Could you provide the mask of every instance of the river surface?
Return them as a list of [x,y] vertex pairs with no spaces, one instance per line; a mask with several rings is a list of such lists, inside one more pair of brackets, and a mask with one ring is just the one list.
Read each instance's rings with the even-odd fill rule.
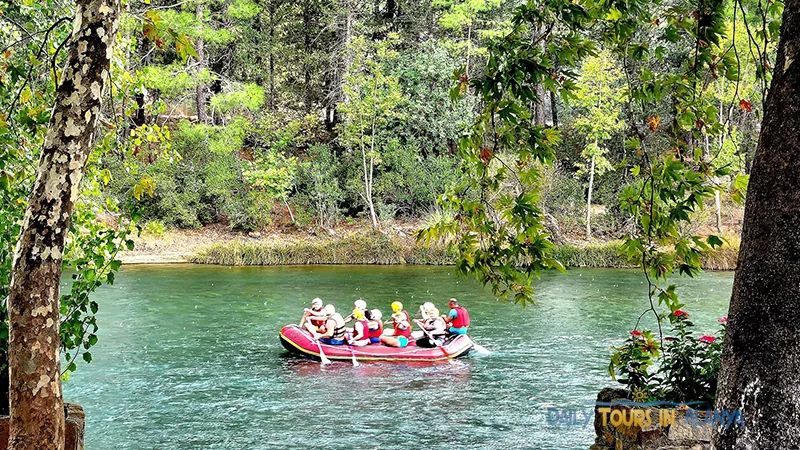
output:
[[[452,268],[413,266],[324,266],[245,268],[187,265],[125,266],[114,285],[98,290],[100,335],[91,364],[82,364],[63,388],[66,400],[82,404],[86,411],[86,450],[139,449],[398,448],[587,449],[594,439],[591,420],[584,426],[582,413],[589,415],[598,389],[614,385],[606,373],[610,345],[621,343],[645,307],[647,290],[640,272],[625,270],[574,269],[565,274],[547,273],[536,284],[536,304],[526,307],[496,301],[474,281],[456,277]],[[469,309],[473,325],[470,332],[476,342],[492,352],[449,362],[417,365],[398,363],[365,363],[358,367],[341,362],[322,368],[319,363],[286,355],[277,336],[282,325],[299,320],[302,309],[317,295],[345,310],[360,296],[388,315],[389,303],[400,298],[410,311],[431,300],[444,311],[446,299],[454,295]],[[714,332],[717,317],[726,314],[733,273],[705,273],[693,279],[675,278],[682,299],[700,331]],[[553,409],[576,411],[575,423],[553,423]]]

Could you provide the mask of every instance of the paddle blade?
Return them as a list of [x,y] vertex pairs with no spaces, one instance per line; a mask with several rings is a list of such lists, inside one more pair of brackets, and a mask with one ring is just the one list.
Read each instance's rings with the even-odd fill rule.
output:
[[319,351],[321,365],[326,365],[331,364],[331,361],[327,358],[322,349],[321,345],[318,340],[317,343]]
[[483,355],[487,355],[491,354],[491,351],[480,345],[476,344],[474,344],[474,350],[479,354]]

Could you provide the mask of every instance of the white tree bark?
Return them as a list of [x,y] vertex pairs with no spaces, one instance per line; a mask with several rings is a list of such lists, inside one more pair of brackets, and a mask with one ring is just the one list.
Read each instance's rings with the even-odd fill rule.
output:
[[[589,185],[588,188],[587,205],[586,228],[586,238],[588,241],[591,237],[591,210],[592,202],[593,186],[595,167],[595,158],[594,154],[591,159]],[[595,141],[595,146],[597,146],[597,141]]]
[[36,178],[30,197],[14,258],[11,287],[8,301],[9,321],[10,425],[9,448],[16,450],[53,449],[59,450],[64,448],[64,414],[60,376],[59,287],[63,251],[87,158],[95,139],[95,131],[119,20],[120,0],[78,0],[70,49],[56,97],[42,151]]

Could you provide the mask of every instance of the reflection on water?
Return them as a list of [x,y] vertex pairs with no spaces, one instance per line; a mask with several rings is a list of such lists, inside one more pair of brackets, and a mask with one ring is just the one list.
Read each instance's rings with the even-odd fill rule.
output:
[[[578,408],[591,404],[599,388],[612,384],[605,372],[610,346],[621,341],[646,305],[646,286],[637,272],[616,270],[573,270],[565,275],[547,273],[537,284],[537,304],[526,308],[497,302],[471,281],[454,278],[451,268],[342,266],[241,268],[181,265],[125,267],[114,286],[99,291],[101,337],[92,364],[83,366],[64,387],[66,400],[80,402],[87,411],[87,449],[229,449],[318,447],[341,448],[490,448],[585,449],[593,441],[593,426],[547,425],[547,407]],[[455,296],[471,311],[473,339],[492,353],[443,363],[363,363],[356,368],[348,361],[325,365],[287,355],[277,338],[281,325],[298,320],[303,306],[316,296],[348,308],[356,298],[364,297],[370,306],[387,309],[390,302],[401,298],[411,311],[424,301],[434,301],[442,309],[447,298]],[[679,291],[700,330],[713,331],[718,316],[725,314],[732,278],[729,273],[711,273],[680,282]]]

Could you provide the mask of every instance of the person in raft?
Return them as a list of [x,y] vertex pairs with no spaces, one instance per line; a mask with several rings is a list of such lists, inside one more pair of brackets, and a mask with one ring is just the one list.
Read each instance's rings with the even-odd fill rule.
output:
[[354,314],[356,310],[360,310],[363,316],[367,310],[367,304],[363,299],[359,299],[355,301],[353,306],[354,310],[351,314],[344,318],[345,323],[348,323],[355,319],[355,315]]
[[354,309],[353,314],[355,321],[352,334],[348,340],[348,345],[363,346],[370,344],[370,340],[368,334],[369,330],[368,321],[363,310],[358,309]]
[[299,326],[308,330],[313,335],[316,333],[322,333],[327,317],[323,308],[323,301],[319,298],[314,298],[311,304],[311,308],[305,308],[303,316],[301,319]]
[[395,347],[407,347],[411,334],[411,324],[410,317],[407,312],[403,309],[403,303],[396,301],[391,304],[393,312],[390,323],[392,323],[394,327],[394,336],[381,336],[380,340],[384,345]]
[[467,333],[470,323],[469,315],[466,308],[458,305],[457,299],[451,298],[448,303],[450,310],[447,315],[442,317],[449,326],[448,331],[450,334],[461,335]]
[[443,318],[439,316],[439,311],[431,302],[425,302],[420,308],[423,317],[422,321],[415,320],[425,332],[424,336],[416,341],[417,346],[425,348],[431,348],[443,345],[447,326]]
[[314,339],[322,343],[332,345],[341,345],[345,343],[345,322],[341,315],[337,313],[334,306],[330,304],[327,304],[324,309],[327,317],[324,327],[324,333],[314,333]]
[[366,311],[365,316],[368,321],[368,337],[371,344],[377,344],[381,342],[380,339],[383,333],[383,329],[382,314],[379,309],[375,309]]

